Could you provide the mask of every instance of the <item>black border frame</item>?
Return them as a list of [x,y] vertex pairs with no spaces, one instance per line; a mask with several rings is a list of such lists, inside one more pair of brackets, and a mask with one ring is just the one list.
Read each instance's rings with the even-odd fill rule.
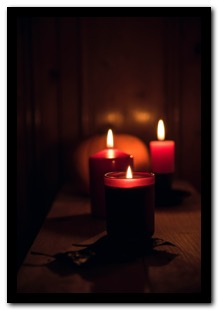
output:
[[[16,142],[12,142],[16,136],[16,131],[10,130],[16,122],[16,107],[13,114],[11,107],[16,100],[16,21],[18,16],[134,16],[200,16],[202,23],[202,42],[201,46],[202,60],[202,76],[201,80],[202,84],[202,127],[204,131],[202,138],[202,244],[202,290],[200,294],[95,294],[97,293],[88,294],[20,294],[16,292],[16,263],[14,259],[15,256],[16,242],[15,238],[16,234],[16,208],[12,210],[13,206],[17,204],[13,200],[14,196],[11,194],[12,188],[10,175],[14,176],[14,171],[16,171],[16,161],[7,160],[7,171],[8,175],[7,182],[7,234],[8,238],[7,245],[7,303],[78,303],[82,304],[93,303],[109,304],[120,303],[124,304],[135,303],[167,303],[171,304],[186,303],[211,303],[212,299],[211,282],[211,246],[212,242],[211,201],[211,135],[212,131],[211,108],[211,17],[211,7],[101,7],[13,7],[8,7],[7,10],[7,112],[7,148],[8,154],[16,154]],[[15,146],[15,152],[11,151]]]

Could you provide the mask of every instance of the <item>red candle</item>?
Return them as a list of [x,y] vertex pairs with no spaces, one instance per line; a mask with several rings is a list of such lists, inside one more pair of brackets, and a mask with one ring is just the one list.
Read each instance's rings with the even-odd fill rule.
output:
[[158,124],[157,135],[159,141],[151,141],[150,144],[151,166],[151,168],[152,172],[160,174],[172,174],[174,171],[174,167],[175,165],[174,161],[175,154],[174,156],[175,150],[175,142],[171,140],[164,140],[165,138],[165,133],[164,124],[162,120],[159,120]]
[[107,148],[89,157],[89,166],[90,188],[91,209],[93,215],[100,218],[105,218],[106,214],[105,200],[104,187],[104,174],[108,172],[119,171],[126,170],[129,165],[133,167],[133,156],[125,153],[120,150],[113,148],[114,143],[113,142],[113,134],[110,128],[107,135]]
[[150,238],[154,232],[154,191],[155,177],[153,173],[143,172],[132,172],[130,166],[126,172],[110,172],[105,175],[104,179],[106,203],[106,215],[107,231],[108,235],[115,238],[128,239],[134,240],[135,239],[141,239]]

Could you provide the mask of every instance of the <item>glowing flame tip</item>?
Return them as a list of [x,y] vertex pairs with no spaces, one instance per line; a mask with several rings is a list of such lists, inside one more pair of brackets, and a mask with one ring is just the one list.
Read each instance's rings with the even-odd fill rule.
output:
[[129,178],[133,178],[132,173],[131,167],[129,165],[126,173],[126,178],[131,179]]
[[158,123],[157,134],[158,141],[159,140],[164,140],[165,138],[165,131],[164,124],[163,120],[160,119]]
[[113,148],[114,144],[113,139],[113,133],[111,129],[109,129],[107,135],[107,148]]

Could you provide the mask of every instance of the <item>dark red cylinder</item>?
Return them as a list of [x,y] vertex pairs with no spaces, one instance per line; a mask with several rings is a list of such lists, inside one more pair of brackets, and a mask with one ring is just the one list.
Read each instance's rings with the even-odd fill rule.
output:
[[90,188],[91,210],[93,216],[100,218],[105,218],[106,216],[105,198],[104,185],[104,176],[107,172],[120,171],[126,171],[129,165],[133,168],[133,159],[132,155],[127,154],[119,150],[115,149],[105,149],[93,155],[89,159],[89,168]]
[[104,178],[105,190],[106,212],[106,226],[108,235],[115,238],[128,239],[139,239],[150,238],[154,232],[154,210],[155,206],[154,201],[154,191],[155,177],[153,173],[141,172],[133,172],[133,178],[129,179],[125,178],[126,172],[112,172],[106,174]]

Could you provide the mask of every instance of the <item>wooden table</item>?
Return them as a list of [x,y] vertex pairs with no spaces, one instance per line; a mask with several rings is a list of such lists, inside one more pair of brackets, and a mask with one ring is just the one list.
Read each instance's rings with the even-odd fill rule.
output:
[[115,263],[89,268],[69,269],[64,265],[58,267],[53,257],[44,255],[33,255],[32,252],[53,255],[71,249],[80,249],[71,244],[81,243],[88,244],[95,241],[105,234],[105,221],[91,217],[89,198],[74,195],[70,184],[64,186],[58,195],[42,227],[18,273],[17,280],[17,293],[200,293],[201,289],[201,218],[200,195],[191,185],[181,181],[174,182],[175,188],[190,192],[189,196],[185,197],[181,205],[155,208],[155,231],[154,238],[160,238],[175,245],[167,245],[159,246],[153,254],[142,256],[131,262]]

